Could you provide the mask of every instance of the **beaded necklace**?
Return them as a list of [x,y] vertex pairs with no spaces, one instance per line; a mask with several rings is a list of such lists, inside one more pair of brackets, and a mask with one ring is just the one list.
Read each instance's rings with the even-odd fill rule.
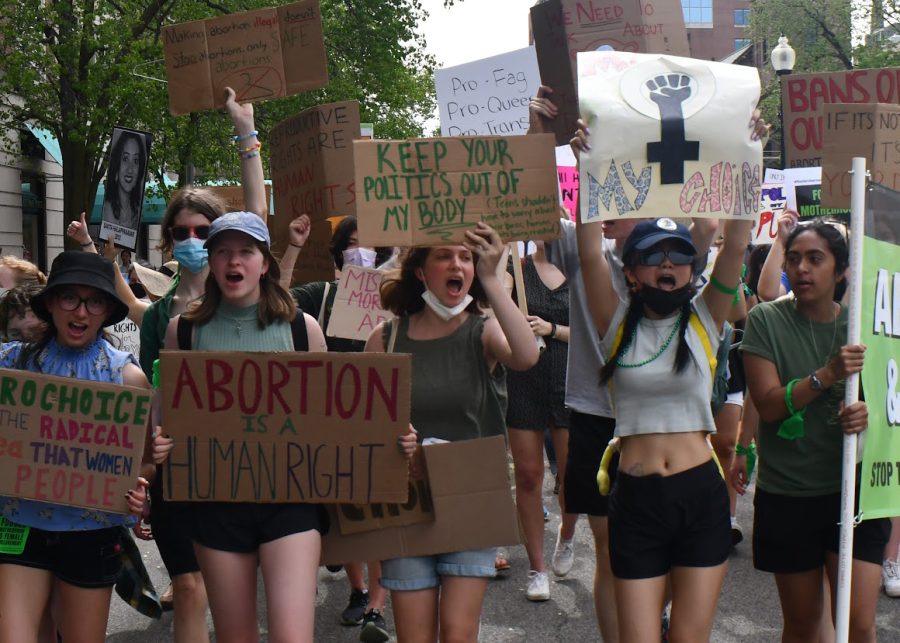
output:
[[[664,353],[672,341],[681,325],[683,312],[678,318],[665,342],[656,354],[647,359],[637,363],[627,364],[622,362],[621,354],[625,354],[623,350],[616,362],[617,366],[625,368],[637,368],[648,364],[654,361]],[[636,324],[629,341],[628,346],[634,345],[638,329],[639,324]]]

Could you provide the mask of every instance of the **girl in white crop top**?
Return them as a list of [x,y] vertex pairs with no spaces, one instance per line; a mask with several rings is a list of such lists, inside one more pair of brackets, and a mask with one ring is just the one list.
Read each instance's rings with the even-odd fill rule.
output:
[[[710,409],[712,375],[707,351],[700,336],[704,335],[715,355],[723,324],[732,305],[752,221],[726,221],[725,242],[718,255],[709,287],[697,296],[695,285],[695,248],[687,227],[665,218],[638,223],[623,247],[624,271],[631,295],[623,302],[614,289],[609,265],[601,251],[602,226],[579,223],[577,233],[581,266],[593,320],[602,339],[606,362],[598,377],[612,386],[620,448],[619,470],[610,499],[610,554],[619,618],[619,643],[658,639],[660,617],[669,573],[672,578],[672,640],[708,641],[731,547],[728,498],[725,484],[712,461],[707,435],[716,430]],[[587,132],[583,125],[571,143],[577,153],[587,145]]]

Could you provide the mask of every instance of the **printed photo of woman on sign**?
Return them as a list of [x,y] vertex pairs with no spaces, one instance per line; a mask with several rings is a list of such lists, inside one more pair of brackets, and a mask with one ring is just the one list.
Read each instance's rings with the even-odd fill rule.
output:
[[100,239],[111,240],[117,245],[131,249],[135,248],[141,216],[149,154],[152,134],[117,127],[113,129],[105,189]]

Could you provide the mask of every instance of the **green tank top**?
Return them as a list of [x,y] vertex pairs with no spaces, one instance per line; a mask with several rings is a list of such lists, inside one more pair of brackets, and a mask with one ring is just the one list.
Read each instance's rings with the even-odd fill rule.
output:
[[[483,316],[470,314],[467,320],[451,335],[433,340],[413,340],[408,337],[408,317],[401,318],[393,352],[412,354],[412,379],[411,422],[422,440],[428,437],[454,441],[499,435],[505,435],[506,391],[505,368],[499,363],[492,374],[485,359],[482,337],[485,320]],[[388,346],[393,320],[385,324],[383,345]]]
[[238,308],[221,302],[212,319],[208,323],[194,327],[193,351],[218,351],[229,350],[247,352],[289,352],[294,350],[290,324],[285,322],[277,322],[261,329],[257,321],[257,304],[244,308]]

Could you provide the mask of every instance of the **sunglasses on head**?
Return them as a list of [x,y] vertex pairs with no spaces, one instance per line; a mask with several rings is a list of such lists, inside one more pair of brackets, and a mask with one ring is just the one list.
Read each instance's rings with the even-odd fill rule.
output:
[[688,265],[693,263],[694,259],[694,255],[676,250],[668,250],[664,251],[655,250],[638,253],[638,260],[641,265],[648,266],[660,266],[667,257],[673,265]]
[[205,240],[208,238],[210,230],[210,225],[202,225],[198,226],[174,226],[171,231],[173,239],[176,241],[183,241],[193,236],[201,240]]

